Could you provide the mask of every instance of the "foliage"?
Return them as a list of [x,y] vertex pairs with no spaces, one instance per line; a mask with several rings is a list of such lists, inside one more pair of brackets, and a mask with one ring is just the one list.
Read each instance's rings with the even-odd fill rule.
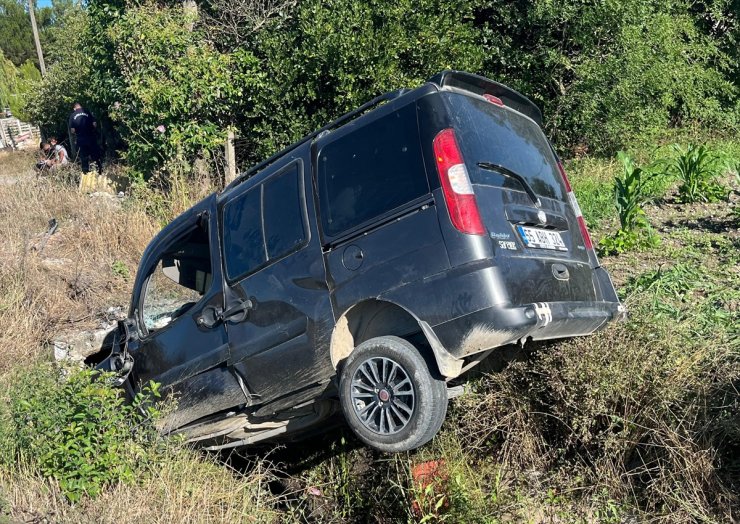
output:
[[414,87],[441,70],[449,68],[480,71],[483,57],[477,32],[473,26],[473,3],[468,1],[451,3],[443,0],[376,0],[366,3],[349,0],[308,0],[300,3],[290,19],[285,21],[278,19],[256,35],[254,47],[255,53],[261,60],[266,81],[262,89],[254,93],[253,118],[242,123],[242,131],[253,143],[250,158],[255,160],[263,158],[313,130],[382,93],[404,87]]
[[23,105],[23,98],[31,89],[35,81],[41,80],[40,73],[30,61],[23,63],[20,67],[16,67],[12,62],[4,57],[1,49],[0,52],[0,111],[4,111],[5,108],[9,108],[13,115],[22,119],[24,118]]
[[[27,2],[23,0],[0,0],[0,45],[0,51],[18,67],[29,61],[38,68],[38,59],[31,28]],[[79,9],[73,0],[52,0],[51,5],[39,8],[36,4],[35,14],[41,45],[45,55],[53,50],[58,41],[56,31],[67,12]]]
[[0,35],[4,35],[0,42],[0,49],[3,53],[9,59],[17,66],[19,66],[29,60],[36,60],[36,55],[29,18],[23,4],[15,0],[0,0]]
[[615,201],[618,213],[621,228],[628,230],[643,228],[646,226],[646,219],[645,214],[641,207],[645,200],[643,186],[643,177],[644,171],[640,168],[634,165],[634,161],[629,156],[622,152],[620,152],[619,158],[623,165],[623,178],[615,177]]
[[158,385],[152,382],[129,405],[125,402],[122,391],[109,385],[110,376],[90,370],[58,369],[49,365],[40,365],[23,371],[13,380],[8,393],[10,404],[3,410],[0,425],[0,457],[5,464],[24,463],[45,476],[55,479],[63,493],[72,501],[78,501],[83,495],[96,496],[107,486],[115,483],[135,481],[137,469],[147,461],[147,451],[158,439],[153,424],[158,415],[158,408],[149,401],[159,396]]
[[89,80],[92,73],[94,62],[83,44],[83,37],[90,31],[88,14],[84,11],[71,9],[64,17],[58,28],[57,36],[58,44],[50,54],[47,66],[47,73],[42,82],[38,83],[26,98],[26,110],[34,122],[42,127],[43,132],[47,135],[56,135],[60,140],[67,136],[67,120],[74,102],[78,101],[89,107],[96,113],[98,108],[92,101],[98,97],[89,84]]
[[[659,133],[667,127],[695,122],[707,125],[737,126],[736,83],[727,80],[727,71],[738,67],[717,45],[715,37],[703,22],[703,13],[697,13],[695,4],[681,0],[627,0],[619,2],[581,2],[538,0],[516,3],[488,0],[476,18],[482,22],[486,54],[485,72],[515,85],[545,108],[546,124],[560,148],[608,154]],[[723,0],[704,4],[731,25],[736,24],[734,16]]]
[[100,118],[108,145],[120,151],[139,178],[148,178],[158,173],[184,172],[196,157],[210,158],[221,145],[227,128],[236,129],[245,149],[239,156],[248,164],[259,161],[307,133],[387,90],[415,86],[444,68],[464,69],[512,84],[544,108],[546,127],[560,150],[609,152],[664,131],[668,126],[695,125],[737,129],[740,107],[737,103],[737,61],[731,60],[737,25],[728,0],[713,0],[700,6],[681,0],[665,0],[583,3],[543,0],[515,3],[493,0],[454,2],[443,0],[306,1],[276,0],[254,3],[202,2],[197,15],[176,3],[146,1],[90,0],[82,16],[73,9],[53,19],[56,51],[50,59],[52,71],[29,103],[36,121],[60,134],[71,99],[79,99]]
[[704,146],[691,144],[685,150],[678,145],[673,145],[673,149],[676,155],[668,165],[668,171],[678,177],[681,183],[678,189],[679,199],[684,203],[703,202],[713,202],[727,198],[728,189],[715,181],[720,172],[720,167],[717,156]]
[[643,246],[655,246],[660,239],[653,233],[642,206],[648,199],[645,192],[645,176],[649,176],[642,168],[635,166],[633,159],[624,152],[620,152],[618,157],[623,167],[623,172],[621,176],[614,179],[614,189],[615,205],[618,213],[620,228],[614,235],[604,238],[600,243],[601,252],[606,254],[619,253]]
[[172,161],[179,161],[180,166],[188,166],[196,157],[222,146],[234,107],[255,88],[257,79],[253,72],[255,62],[249,52],[243,51],[223,55],[204,43],[203,34],[191,28],[196,19],[179,7],[161,8],[150,3],[126,10],[107,29],[114,50],[113,57],[119,76],[109,80],[111,89],[105,97],[111,116],[128,145],[124,157],[135,170],[147,177]]

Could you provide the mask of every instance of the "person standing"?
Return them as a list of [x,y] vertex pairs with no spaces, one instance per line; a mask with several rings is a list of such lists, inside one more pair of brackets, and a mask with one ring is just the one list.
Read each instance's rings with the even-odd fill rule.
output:
[[90,112],[83,108],[79,101],[73,104],[73,111],[70,115],[68,124],[71,134],[76,136],[76,142],[79,153],[83,173],[88,173],[90,169],[90,160],[94,161],[97,165],[98,174],[102,174],[101,152],[98,146],[97,137],[97,122],[94,116]]

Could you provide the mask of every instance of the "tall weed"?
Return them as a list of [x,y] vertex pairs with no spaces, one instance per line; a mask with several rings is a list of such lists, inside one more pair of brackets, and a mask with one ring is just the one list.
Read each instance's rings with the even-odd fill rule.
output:
[[[509,482],[517,480],[539,492],[552,492],[554,497],[541,503],[543,508],[554,505],[569,508],[565,521],[592,521],[595,510],[611,517],[627,508],[636,518],[666,523],[727,522],[732,510],[740,501],[732,491],[732,470],[723,468],[738,462],[727,455],[740,445],[740,433],[728,421],[740,414],[738,392],[731,385],[740,378],[740,371],[727,346],[716,348],[702,344],[686,344],[685,333],[677,337],[655,332],[654,318],[644,308],[637,313],[650,320],[616,327],[607,333],[559,344],[511,363],[503,372],[482,378],[475,393],[458,400],[452,416],[456,418],[455,429],[471,461],[487,461],[494,457],[503,471],[509,472]],[[531,480],[527,475],[533,471],[549,473]]]
[[668,171],[679,179],[680,183],[678,190],[680,200],[685,203],[704,202],[714,202],[725,199],[728,193],[728,189],[716,181],[721,169],[718,156],[709,150],[706,146],[691,144],[685,149],[675,143],[672,147],[675,154],[674,158],[668,162]]
[[645,182],[651,175],[641,168],[635,165],[634,160],[624,152],[619,152],[618,157],[622,165],[622,175],[614,178],[614,200],[620,223],[620,228],[614,235],[604,238],[600,243],[601,254],[608,254],[619,253],[639,247],[654,246],[659,243],[659,239],[650,226],[642,206],[649,200],[645,188]]

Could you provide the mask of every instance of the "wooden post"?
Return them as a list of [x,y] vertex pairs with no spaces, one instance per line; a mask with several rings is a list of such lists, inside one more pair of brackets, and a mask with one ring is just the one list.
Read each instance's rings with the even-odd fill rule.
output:
[[225,185],[227,185],[236,179],[236,162],[234,146],[234,138],[235,138],[233,130],[229,130],[227,133],[227,137],[225,145],[226,168],[225,175]]
[[190,19],[187,24],[188,31],[193,31],[195,22],[198,17],[198,7],[195,0],[183,0],[183,9],[186,15],[190,15]]
[[36,49],[39,61],[40,69],[42,76],[45,76],[46,72],[45,64],[42,50],[39,37],[35,16],[35,8],[33,0],[29,0],[29,11],[31,22],[33,35]]

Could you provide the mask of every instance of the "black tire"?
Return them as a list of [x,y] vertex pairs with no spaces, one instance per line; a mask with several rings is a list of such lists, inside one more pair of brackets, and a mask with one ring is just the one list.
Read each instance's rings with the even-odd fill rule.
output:
[[355,434],[367,445],[384,452],[401,452],[417,448],[432,439],[443,423],[447,408],[447,392],[446,385],[416,348],[407,341],[395,336],[382,336],[365,341],[352,352],[341,369],[339,395],[342,408],[348,424]]

